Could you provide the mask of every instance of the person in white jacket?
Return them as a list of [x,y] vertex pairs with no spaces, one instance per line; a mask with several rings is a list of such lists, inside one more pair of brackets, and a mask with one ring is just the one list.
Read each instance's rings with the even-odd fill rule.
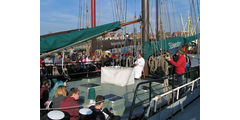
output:
[[143,69],[145,64],[145,61],[140,53],[138,55],[138,59],[135,61],[134,66],[135,64],[134,70],[135,68],[135,77],[136,79],[140,79],[142,74]]

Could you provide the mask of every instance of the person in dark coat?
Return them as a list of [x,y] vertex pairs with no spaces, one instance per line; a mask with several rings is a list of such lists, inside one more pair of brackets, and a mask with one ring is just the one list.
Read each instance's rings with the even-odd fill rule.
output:
[[[100,95],[98,95],[95,100],[96,101],[96,105],[94,107],[94,105],[89,107],[93,112],[93,113],[95,120],[104,120],[108,119],[113,120],[120,120],[121,118],[120,116],[116,116],[106,108],[105,107],[102,111],[102,108],[104,104],[104,100],[105,100],[104,96]],[[106,116],[104,114],[105,112]]]
[[48,91],[49,87],[49,84],[47,80],[46,80],[44,81],[43,81],[40,91],[40,108],[45,108],[49,99],[49,89]]
[[93,111],[94,117],[95,115],[96,120],[106,120],[106,119],[102,111],[101,110],[101,109],[104,104],[104,100],[105,100],[104,96],[100,95],[97,96],[95,102],[96,100],[96,105],[94,106],[90,106],[89,108]]
[[80,106],[77,101],[78,100],[80,95],[79,96],[79,92],[78,88],[71,88],[69,94],[69,96],[65,97],[61,102],[59,108],[68,107],[72,107],[74,108],[70,108],[62,109],[62,111],[69,113],[70,117],[71,117],[70,120],[78,120],[79,118],[79,114]]

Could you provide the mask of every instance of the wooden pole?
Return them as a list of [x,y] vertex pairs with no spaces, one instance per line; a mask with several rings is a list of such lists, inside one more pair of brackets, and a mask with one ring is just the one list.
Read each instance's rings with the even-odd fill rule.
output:
[[[149,41],[149,35],[148,37],[149,33],[149,0],[142,0],[142,41],[146,42]],[[147,76],[149,75],[149,73],[148,60],[146,60],[144,67],[144,75]],[[144,54],[144,52],[145,51],[144,48],[145,50],[144,46],[142,46],[143,51],[142,55],[146,56]]]
[[[91,0],[91,25],[92,29],[94,27],[96,27],[96,4],[95,6],[96,2],[95,0]],[[92,41],[91,48],[90,52],[94,52],[97,48],[98,50],[98,47],[96,43],[97,43],[96,38],[93,38]]]

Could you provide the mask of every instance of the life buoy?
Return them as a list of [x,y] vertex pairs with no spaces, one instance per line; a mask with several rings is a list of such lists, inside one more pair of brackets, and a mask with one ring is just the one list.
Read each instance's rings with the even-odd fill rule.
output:
[[129,56],[126,60],[126,67],[131,67],[134,63],[135,58],[133,56]]
[[149,59],[149,62],[148,62],[150,69],[150,73],[155,73],[157,69],[158,65],[158,58],[153,56],[152,55]]
[[55,75],[60,75],[58,71],[56,66],[54,66],[53,69],[52,74]]
[[97,51],[96,49],[94,54],[100,56],[103,54],[102,50],[101,49],[97,49]]

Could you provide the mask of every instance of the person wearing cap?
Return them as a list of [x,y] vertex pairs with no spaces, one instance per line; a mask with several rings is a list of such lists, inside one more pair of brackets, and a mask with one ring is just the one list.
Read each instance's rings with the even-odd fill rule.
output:
[[61,111],[63,111],[69,113],[69,114],[71,117],[71,119],[69,120],[78,120],[79,118],[79,113],[80,107],[77,101],[78,100],[80,95],[79,96],[79,92],[78,88],[71,88],[69,94],[69,96],[65,97],[61,102],[59,108],[70,107],[74,107],[72,108],[61,109]]
[[178,84],[179,86],[182,82],[182,78],[183,74],[185,71],[186,61],[186,57],[183,51],[181,50],[177,50],[176,54],[178,57],[178,58],[177,62],[176,62],[169,57],[167,57],[167,60],[170,61],[171,64],[175,66],[175,72],[177,75],[176,74]]

